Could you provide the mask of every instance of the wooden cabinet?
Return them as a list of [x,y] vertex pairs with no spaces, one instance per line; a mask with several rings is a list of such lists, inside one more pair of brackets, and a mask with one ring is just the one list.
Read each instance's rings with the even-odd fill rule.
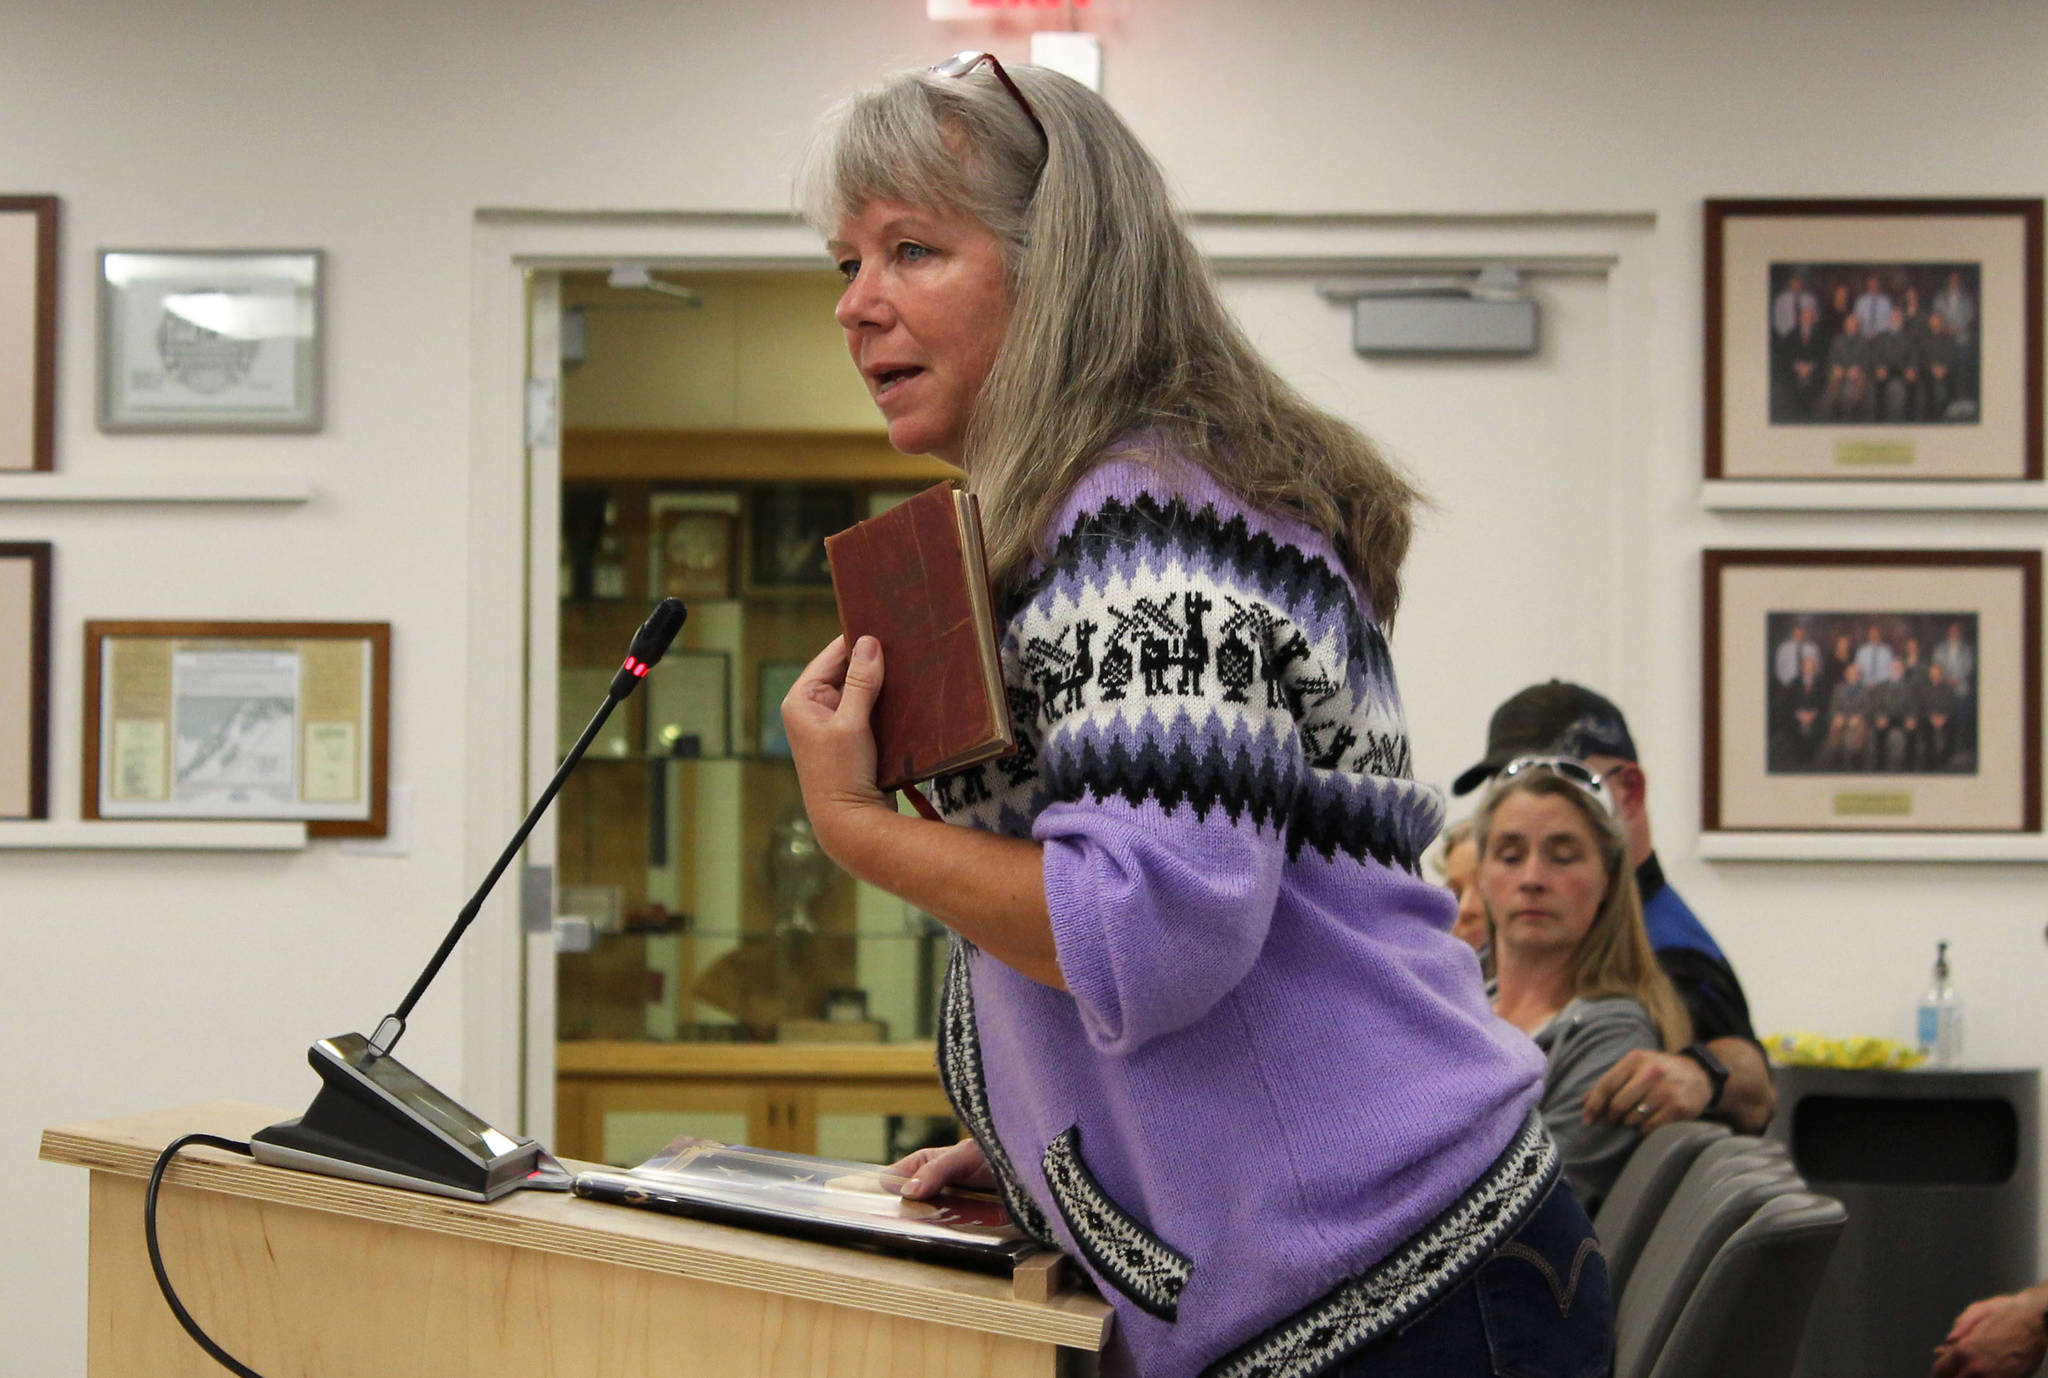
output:
[[589,1040],[559,1045],[557,1057],[557,1126],[553,1149],[563,1157],[605,1162],[605,1117],[612,1112],[658,1110],[686,1113],[738,1113],[747,1119],[745,1141],[758,1147],[817,1153],[820,1115],[951,1116],[937,1079],[932,1045],[925,1043],[850,1046],[792,1043],[723,1045]]
[[590,918],[598,936],[591,952],[565,955],[560,967],[560,1038],[773,1040],[786,1023],[825,1018],[828,1005],[853,1006],[889,1040],[930,1038],[933,926],[892,898],[855,884],[815,850],[780,726],[779,699],[800,668],[839,632],[821,538],[953,472],[937,461],[897,454],[878,433],[718,431],[572,430],[565,436],[559,688],[562,747],[574,740],[600,702],[623,647],[656,597],[685,592],[691,613],[668,657],[605,726],[557,801],[559,913]]
[[[668,656],[609,720],[557,800],[558,913],[592,919],[591,947],[558,960],[559,1151],[604,1158],[606,1114],[723,1115],[715,1136],[819,1153],[821,1116],[830,1121],[824,1152],[877,1154],[894,1140],[889,1123],[949,1115],[933,1069],[930,1045],[946,935],[933,921],[832,867],[811,837],[779,718],[779,700],[798,670],[840,630],[821,538],[955,472],[937,461],[897,454],[878,433],[570,429],[564,436],[559,730],[566,749],[594,712],[633,630],[661,595],[684,596],[691,613]],[[644,1145],[615,1132],[612,1153],[629,1159]],[[865,1038],[862,1044],[786,1042],[831,1036]]]

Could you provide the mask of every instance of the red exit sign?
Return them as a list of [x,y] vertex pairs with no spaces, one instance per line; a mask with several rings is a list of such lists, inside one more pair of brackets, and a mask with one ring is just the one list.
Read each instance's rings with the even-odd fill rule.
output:
[[994,12],[1052,12],[1065,10],[1070,7],[1079,10],[1090,9],[1091,0],[927,0],[928,18],[939,21],[982,17]]

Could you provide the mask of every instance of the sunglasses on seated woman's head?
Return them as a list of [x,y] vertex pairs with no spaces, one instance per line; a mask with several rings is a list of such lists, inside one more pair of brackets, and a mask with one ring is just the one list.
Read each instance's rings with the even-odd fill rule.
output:
[[1595,771],[1585,762],[1575,757],[1531,755],[1516,758],[1507,763],[1492,779],[1495,790],[1503,788],[1507,782],[1518,775],[1541,771],[1563,779],[1590,795],[1612,816],[1618,813],[1613,798],[1606,786],[1603,775]]

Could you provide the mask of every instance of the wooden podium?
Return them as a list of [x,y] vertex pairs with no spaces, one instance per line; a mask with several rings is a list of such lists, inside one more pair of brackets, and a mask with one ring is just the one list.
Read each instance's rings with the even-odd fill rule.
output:
[[[1068,1291],[1026,1301],[1026,1282],[529,1190],[481,1205],[270,1167],[228,1152],[197,1147],[182,1153],[165,1178],[157,1220],[165,1267],[187,1308],[218,1344],[267,1378],[384,1378],[388,1375],[577,1378],[726,1378],[957,1378],[1085,1374],[1109,1333],[1110,1309],[1092,1293]],[[294,1112],[226,1101],[45,1130],[40,1158],[91,1168],[88,1369],[91,1378],[213,1378],[224,1372],[182,1331],[156,1288],[143,1242],[142,1211],[147,1175],[165,1144],[192,1131],[239,1139]]]

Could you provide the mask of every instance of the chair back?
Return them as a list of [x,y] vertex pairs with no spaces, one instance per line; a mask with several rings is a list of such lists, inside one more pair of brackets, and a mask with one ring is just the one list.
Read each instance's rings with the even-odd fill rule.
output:
[[1804,1183],[1783,1157],[1748,1149],[1739,1143],[1741,1136],[1730,1136],[1703,1149],[1657,1220],[1617,1300],[1615,1378],[1646,1378],[1664,1348],[1679,1316],[1716,1254],[1767,1200],[1803,1189]]
[[1593,1220],[1595,1233],[1608,1264],[1613,1292],[1618,1298],[1650,1232],[1687,1170],[1710,1142],[1730,1137],[1727,1127],[1709,1121],[1689,1120],[1666,1125],[1647,1135],[1630,1156]]
[[1847,1209],[1830,1197],[1795,1191],[1764,1202],[1716,1254],[1677,1319],[1651,1373],[1651,1378],[1789,1378],[1795,1365],[1808,1318],[1824,1272],[1847,1223]]

